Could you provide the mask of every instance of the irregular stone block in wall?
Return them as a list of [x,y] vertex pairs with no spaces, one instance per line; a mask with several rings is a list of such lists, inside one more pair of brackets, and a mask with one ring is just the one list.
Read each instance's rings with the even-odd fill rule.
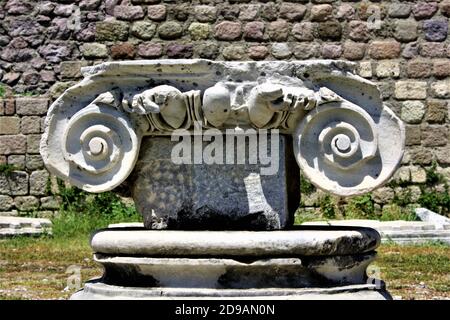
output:
[[0,194],[13,195],[24,195],[28,194],[28,173],[21,171],[14,171],[7,176],[4,174],[0,174]]
[[0,136],[0,155],[2,154],[6,155],[11,154],[22,154],[26,152],[26,136],[24,135],[2,135],[4,136]]
[[17,114],[22,115],[45,115],[47,111],[48,107],[48,99],[44,98],[17,98],[16,101],[16,110]]
[[[298,167],[293,163],[294,169],[285,163],[286,159],[287,138],[280,136],[279,141],[279,153],[274,158],[276,162],[270,164],[275,172],[270,175],[262,175],[260,170],[266,166],[259,163],[249,165],[249,143],[245,144],[245,164],[173,164],[170,154],[177,143],[165,137],[154,137],[143,141],[142,153],[134,171],[133,197],[138,210],[144,217],[146,227],[154,229],[195,229],[199,227],[210,229],[276,229],[287,226],[293,219],[288,207],[289,196],[295,197],[297,206],[299,194],[287,195],[288,186],[298,180]],[[220,157],[223,163],[227,162],[229,147]],[[237,162],[239,157],[235,151],[236,158],[233,163]],[[272,168],[266,168],[268,172]]]
[[0,118],[0,135],[5,134],[18,134],[20,130],[20,118],[18,117],[11,117],[3,116],[1,117]]

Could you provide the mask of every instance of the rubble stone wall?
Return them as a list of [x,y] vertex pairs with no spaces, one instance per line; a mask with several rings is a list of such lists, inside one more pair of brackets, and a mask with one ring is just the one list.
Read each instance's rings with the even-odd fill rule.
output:
[[[204,58],[216,60],[270,60],[341,59],[353,61],[357,64],[360,75],[379,84],[383,97],[407,125],[407,148],[402,167],[394,179],[405,187],[398,189],[393,186],[385,187],[373,193],[372,198],[381,208],[407,187],[412,195],[411,202],[417,201],[422,191],[420,187],[426,180],[426,170],[435,162],[439,173],[448,181],[450,177],[449,107],[450,91],[450,46],[448,34],[448,18],[450,14],[450,0],[437,1],[411,1],[299,0],[295,1],[245,0],[196,0],[188,1],[166,0],[111,0],[53,1],[1,0],[0,8],[0,214],[32,213],[41,216],[51,215],[58,207],[55,184],[43,166],[39,153],[39,142],[43,127],[43,120],[50,103],[68,87],[81,79],[80,67],[113,60],[176,58]],[[304,196],[304,206],[317,207],[317,193]],[[441,184],[439,192],[446,192]]]

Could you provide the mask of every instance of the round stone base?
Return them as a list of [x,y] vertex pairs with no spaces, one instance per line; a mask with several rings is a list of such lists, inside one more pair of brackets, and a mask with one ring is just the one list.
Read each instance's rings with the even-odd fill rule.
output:
[[327,288],[275,288],[253,289],[216,289],[194,288],[147,288],[115,286],[109,285],[99,282],[91,282],[86,284],[84,289],[72,295],[71,300],[181,300],[185,299],[192,300],[218,300],[222,299],[237,300],[343,300],[392,300],[391,295],[383,288],[379,288],[375,285],[371,284],[352,285]]
[[95,260],[104,266],[104,275],[98,281],[87,283],[84,290],[74,295],[72,299],[133,299],[210,298],[289,299],[382,299],[389,298],[381,281],[374,282],[366,276],[366,268],[376,257],[375,249],[380,244],[380,235],[375,230],[368,228],[335,228],[305,227],[283,231],[157,231],[138,228],[115,228],[97,231],[91,240]]

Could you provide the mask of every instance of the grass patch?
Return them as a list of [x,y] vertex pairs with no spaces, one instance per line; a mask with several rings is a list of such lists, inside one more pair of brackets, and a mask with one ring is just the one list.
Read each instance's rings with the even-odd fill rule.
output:
[[381,270],[381,277],[387,284],[388,290],[394,295],[400,296],[404,299],[417,299],[450,298],[450,253],[449,246],[441,243],[434,242],[420,245],[408,246],[401,246],[393,244],[383,244],[378,250],[378,257],[375,264],[379,266]]
[[3,163],[1,164],[0,165],[0,174],[2,174],[6,176],[6,177],[10,177],[13,171],[18,170],[15,166],[10,164]]
[[[102,275],[102,268],[92,260],[92,251],[88,244],[89,233],[82,237],[70,238],[49,237],[37,239],[21,238],[0,241],[0,299],[66,299],[75,291],[66,289],[68,276],[66,272],[71,265],[78,265],[81,269],[81,278],[83,282]],[[430,243],[425,245],[407,246],[401,246],[393,244],[384,244],[379,247],[377,259],[374,263],[381,269],[381,278],[387,283],[387,287],[392,295],[400,296],[404,299],[417,299],[450,298],[450,251],[448,246],[437,243]]]
[[59,194],[62,200],[59,215],[52,220],[53,226],[53,236],[57,238],[74,238],[81,237],[98,229],[107,227],[110,223],[131,222],[142,222],[142,217],[137,212],[134,205],[124,203],[116,193],[108,192],[97,194],[89,194],[75,187],[66,187],[60,179],[58,182]]
[[66,299],[77,290],[68,288],[69,276],[73,275],[68,268],[74,266],[80,267],[82,283],[102,275],[102,267],[94,262],[92,258],[92,250],[89,245],[90,236],[95,230],[107,227],[110,223],[143,221],[134,206],[125,204],[120,197],[113,193],[108,192],[100,194],[88,194],[76,188],[67,188],[61,183],[59,195],[62,201],[59,215],[52,219],[53,226],[52,228],[53,234],[37,238],[17,237],[0,241],[0,299]]

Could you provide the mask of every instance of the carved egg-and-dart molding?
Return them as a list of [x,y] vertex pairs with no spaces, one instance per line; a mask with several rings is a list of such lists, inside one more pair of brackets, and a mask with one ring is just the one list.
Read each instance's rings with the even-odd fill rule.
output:
[[41,143],[41,152],[46,166],[52,173],[89,192],[101,192],[113,189],[124,181],[132,171],[138,157],[141,140],[145,136],[167,136],[177,129],[193,130],[195,122],[206,128],[228,129],[232,128],[279,129],[281,134],[293,135],[295,157],[303,173],[318,187],[334,194],[345,196],[364,193],[378,187],[389,179],[399,165],[403,155],[405,134],[402,122],[382,101],[378,88],[372,83],[354,74],[354,63],[324,60],[308,61],[220,62],[195,59],[191,60],[166,60],[110,62],[82,69],[84,80],[69,89],[52,104],[47,115],[44,134]]

